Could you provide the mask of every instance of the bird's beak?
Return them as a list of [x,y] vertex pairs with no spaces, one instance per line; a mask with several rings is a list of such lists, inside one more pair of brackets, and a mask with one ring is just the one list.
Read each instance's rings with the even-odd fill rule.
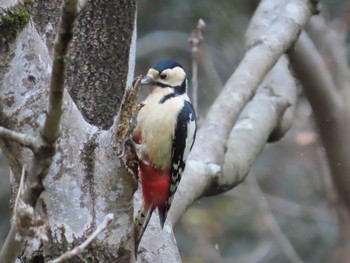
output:
[[142,78],[141,83],[142,86],[144,86],[148,85],[153,84],[154,81],[152,77],[151,79],[151,77],[146,75],[146,76]]

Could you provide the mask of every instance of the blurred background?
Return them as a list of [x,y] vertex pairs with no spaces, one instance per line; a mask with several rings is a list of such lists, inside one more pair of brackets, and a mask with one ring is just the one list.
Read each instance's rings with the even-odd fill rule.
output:
[[[309,104],[300,92],[294,123],[291,129],[281,141],[268,145],[256,162],[245,182],[236,188],[222,195],[202,199],[190,208],[175,228],[175,235],[184,263],[217,262],[261,263],[266,262],[290,262],[288,253],[295,253],[305,262],[339,262],[339,254],[343,253],[343,245],[350,237],[345,232],[349,223],[347,213],[338,200],[331,181],[323,147],[320,145]],[[191,31],[196,27],[199,17],[206,21],[202,56],[205,66],[199,67],[199,117],[204,118],[208,109],[227,79],[233,72],[244,53],[244,35],[250,19],[259,2],[255,0],[205,0],[197,1],[175,0],[144,0],[138,2],[138,34],[136,74],[145,74],[149,67],[161,59],[171,58],[183,65],[191,79],[191,47],[188,41]],[[0,194],[0,246],[6,236],[9,226],[9,173],[6,160],[0,155],[0,171],[1,175]],[[322,14],[330,24],[344,13],[345,0],[328,1],[324,0]]]

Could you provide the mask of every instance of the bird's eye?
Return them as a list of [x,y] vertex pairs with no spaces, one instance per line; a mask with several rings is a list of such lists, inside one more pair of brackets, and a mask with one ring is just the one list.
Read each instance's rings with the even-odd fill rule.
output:
[[163,81],[164,80],[167,78],[167,74],[164,74],[164,73],[160,75],[160,77]]

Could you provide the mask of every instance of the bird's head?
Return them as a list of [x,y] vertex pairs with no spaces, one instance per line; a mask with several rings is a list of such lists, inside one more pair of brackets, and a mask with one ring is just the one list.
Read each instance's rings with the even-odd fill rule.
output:
[[162,60],[154,66],[150,68],[147,74],[141,81],[141,85],[145,86],[166,88],[170,87],[175,89],[179,92],[186,92],[187,82],[186,74],[182,66],[176,62],[171,60]]

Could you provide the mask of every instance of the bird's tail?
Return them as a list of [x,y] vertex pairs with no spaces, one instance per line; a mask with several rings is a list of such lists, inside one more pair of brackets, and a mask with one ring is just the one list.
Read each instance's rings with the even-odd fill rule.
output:
[[152,213],[154,209],[152,207],[145,207],[143,203],[138,213],[134,223],[134,228],[135,248],[135,257],[137,257],[137,253],[140,242],[147,226],[151,217]]

